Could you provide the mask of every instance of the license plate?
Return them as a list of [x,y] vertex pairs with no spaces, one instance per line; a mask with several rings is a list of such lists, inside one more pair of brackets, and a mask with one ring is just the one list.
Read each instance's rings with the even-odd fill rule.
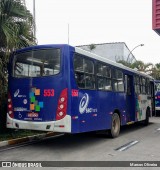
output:
[[33,117],[38,117],[39,116],[38,113],[31,112],[33,113],[28,113],[28,117],[35,118]]

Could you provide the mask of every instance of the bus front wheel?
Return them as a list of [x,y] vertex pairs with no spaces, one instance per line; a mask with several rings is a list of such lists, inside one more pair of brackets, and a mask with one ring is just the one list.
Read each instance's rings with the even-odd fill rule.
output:
[[118,114],[116,113],[115,112],[112,116],[111,125],[111,129],[109,131],[109,136],[112,138],[118,137],[118,136],[120,132],[120,118]]

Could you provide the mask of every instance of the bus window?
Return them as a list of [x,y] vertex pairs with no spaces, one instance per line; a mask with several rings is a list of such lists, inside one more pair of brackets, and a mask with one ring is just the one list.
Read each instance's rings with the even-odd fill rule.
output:
[[75,55],[74,62],[74,64],[75,76],[78,87],[84,89],[95,89],[95,81],[94,68],[94,64],[92,60],[84,58],[83,56]]
[[84,71],[85,73],[94,74],[94,66],[93,62],[87,59],[84,59],[83,61],[83,65]]
[[143,92],[143,88],[142,77],[139,78],[140,82],[140,94],[144,93]]
[[151,93],[150,86],[150,82],[148,78],[146,80],[146,85],[145,86],[146,90],[146,94],[150,94]]
[[44,49],[46,50],[29,51],[28,51],[24,53],[19,53],[14,56],[13,69],[13,76],[16,77],[20,78],[23,77],[33,77],[48,76],[58,74],[60,70],[60,49]]
[[74,68],[76,72],[83,72],[83,58],[80,56],[76,55],[74,59]]
[[140,83],[139,76],[135,76],[134,79],[135,88],[135,92],[136,94],[140,94]]
[[155,93],[159,92],[160,90],[160,83],[157,83],[156,81],[155,86]]
[[116,80],[113,80],[113,85],[114,91],[118,91],[118,85]]
[[144,78],[142,78],[142,93],[145,94],[146,94],[146,87],[145,89],[146,83],[146,79]]
[[115,91],[124,92],[124,86],[123,75],[122,71],[114,69],[113,69],[112,73],[113,83],[113,87]]
[[131,95],[131,77],[127,75],[125,75],[125,91],[127,95]]
[[14,69],[15,73],[15,77],[23,77],[21,76],[25,77],[29,77],[29,75],[32,77],[40,76],[40,72],[41,68],[38,66],[33,65],[31,66],[30,64],[26,64],[21,62],[20,64],[20,62],[16,62]]
[[118,70],[117,73],[118,86],[118,90],[122,92],[124,91],[124,86],[123,77],[123,73],[122,72]]
[[111,81],[111,70],[109,66],[99,63],[97,65],[97,79],[98,89],[101,90],[112,90]]

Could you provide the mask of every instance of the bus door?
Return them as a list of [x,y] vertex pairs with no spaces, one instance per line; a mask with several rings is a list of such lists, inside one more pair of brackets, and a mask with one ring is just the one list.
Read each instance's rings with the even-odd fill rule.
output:
[[151,90],[150,88],[151,92],[151,103],[152,111],[150,116],[156,116],[155,105],[155,93],[154,86],[154,82],[150,82],[150,84]]
[[135,121],[135,105],[134,96],[133,81],[133,76],[129,75],[125,75],[125,85],[126,101],[126,122],[130,122]]

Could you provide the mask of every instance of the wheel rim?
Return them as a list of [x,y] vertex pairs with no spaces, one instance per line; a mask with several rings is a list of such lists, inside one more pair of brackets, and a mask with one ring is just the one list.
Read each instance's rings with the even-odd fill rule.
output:
[[117,135],[116,136],[119,134],[120,126],[120,121],[118,115],[114,117],[112,124],[112,129],[113,135]]
[[118,119],[114,119],[116,120],[113,120],[113,130],[115,133],[118,132],[119,127],[119,123]]

